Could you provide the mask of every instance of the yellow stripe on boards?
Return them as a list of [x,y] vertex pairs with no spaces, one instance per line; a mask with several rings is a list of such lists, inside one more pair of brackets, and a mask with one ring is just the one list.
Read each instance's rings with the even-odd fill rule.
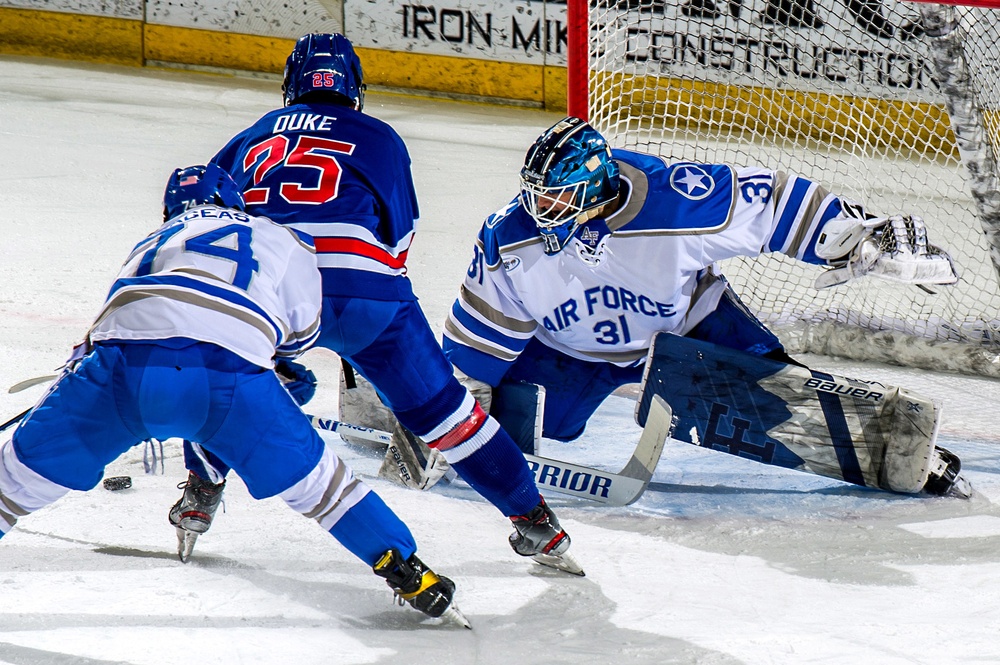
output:
[[137,20],[45,11],[8,8],[0,8],[0,54],[47,57],[90,62],[138,66],[143,66],[143,23]]

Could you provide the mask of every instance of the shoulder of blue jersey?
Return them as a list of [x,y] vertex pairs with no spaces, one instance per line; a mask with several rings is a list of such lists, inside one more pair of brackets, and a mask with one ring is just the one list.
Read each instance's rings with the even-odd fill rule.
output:
[[516,246],[533,242],[542,242],[537,227],[534,221],[521,204],[519,196],[511,200],[507,205],[490,215],[483,224],[480,236],[487,265],[497,265],[500,260],[500,254]]
[[399,135],[389,124],[375,117],[341,106],[325,104],[299,104],[272,110],[260,117],[255,123],[232,138],[229,143],[211,160],[225,167],[223,155],[232,149],[265,139],[270,136],[280,134],[291,135],[305,133],[318,137],[329,131],[332,139],[353,145],[363,143],[372,155],[379,155],[381,150],[386,150],[386,144],[391,144],[400,152],[407,155],[405,145]]
[[622,177],[628,180],[633,189],[628,207],[619,214],[627,214],[633,217],[615,234],[647,233],[660,231],[670,233],[692,232],[704,233],[722,229],[727,225],[734,202],[736,177],[732,167],[724,164],[705,164],[690,162],[671,162],[656,156],[624,150],[613,150],[613,156],[620,164]]

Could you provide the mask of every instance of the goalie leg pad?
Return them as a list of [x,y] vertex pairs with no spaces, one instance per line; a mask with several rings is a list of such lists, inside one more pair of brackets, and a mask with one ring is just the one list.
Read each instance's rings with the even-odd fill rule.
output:
[[920,492],[927,480],[940,413],[931,401],[904,389],[830,375],[690,339],[660,333],[650,349],[636,420],[642,425],[653,395],[661,395],[673,409],[678,421],[674,437],[701,446],[777,466],[796,469],[864,486],[906,493]]
[[879,486],[888,490],[905,493],[916,493],[923,490],[927,482],[940,423],[940,409],[931,401],[903,388],[896,388],[890,394],[884,406],[887,427],[891,435],[885,454],[884,463]]

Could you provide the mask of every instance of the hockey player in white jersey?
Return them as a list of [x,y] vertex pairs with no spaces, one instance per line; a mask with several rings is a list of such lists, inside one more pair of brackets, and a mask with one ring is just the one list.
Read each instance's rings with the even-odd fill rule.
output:
[[[958,280],[949,256],[927,242],[925,226],[918,217],[878,218],[801,176],[757,167],[739,168],[725,164],[671,163],[649,154],[610,149],[604,138],[585,121],[567,117],[543,133],[526,154],[519,195],[485,221],[477,240],[472,263],[445,326],[443,348],[474,394],[485,394],[505,382],[530,382],[545,388],[543,436],[564,441],[576,439],[602,401],[621,384],[641,382],[656,335],[667,348],[672,336],[682,336],[794,365],[777,338],[750,313],[714,266],[727,258],[777,252],[808,263],[830,267],[817,281],[817,287],[828,287],[869,274],[915,284],[948,284]],[[934,448],[932,432],[926,432],[924,458],[901,483],[875,479],[912,450],[874,454],[865,449],[862,462],[837,462],[837,442],[820,454],[794,437],[776,437],[785,454],[753,457],[762,461],[821,473],[859,484],[935,494],[954,492],[960,463],[952,453]],[[826,455],[833,458],[825,471],[808,460]],[[866,447],[857,433],[848,446]],[[673,403],[675,415],[688,405]]]
[[101,480],[105,466],[138,442],[150,438],[185,437],[212,452],[238,473],[255,499],[280,496],[291,508],[313,519],[387,582],[397,595],[428,616],[448,615],[468,626],[453,604],[454,582],[429,570],[416,556],[416,544],[406,525],[325,445],[273,371],[275,358],[295,358],[315,341],[320,327],[321,283],[311,239],[267,219],[246,214],[240,190],[225,171],[212,165],[177,169],[169,180],[164,199],[164,224],[135,247],[112,286],[102,310],[58,380],[0,447],[0,535],[7,534],[19,519],[57,500],[70,490],[90,490]]

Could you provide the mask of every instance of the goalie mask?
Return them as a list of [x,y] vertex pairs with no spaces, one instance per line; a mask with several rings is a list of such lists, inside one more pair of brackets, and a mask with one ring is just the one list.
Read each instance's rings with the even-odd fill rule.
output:
[[578,227],[599,209],[617,196],[619,185],[619,169],[603,136],[582,119],[568,117],[550,128],[539,137],[528,151],[520,175],[522,204],[535,221],[545,244],[545,254],[557,254],[574,235]]
[[200,165],[176,169],[169,178],[164,195],[163,203],[164,209],[164,220],[169,220],[196,206],[210,204],[241,210],[245,210],[245,203],[241,190],[228,173],[214,163],[206,166]]
[[365,87],[361,64],[350,41],[341,34],[314,33],[300,37],[286,62],[282,87],[285,106],[308,101],[307,95],[321,96],[323,101],[344,104],[359,111],[363,109]]

